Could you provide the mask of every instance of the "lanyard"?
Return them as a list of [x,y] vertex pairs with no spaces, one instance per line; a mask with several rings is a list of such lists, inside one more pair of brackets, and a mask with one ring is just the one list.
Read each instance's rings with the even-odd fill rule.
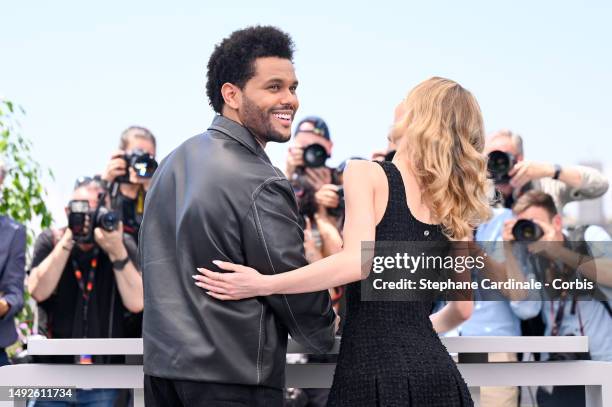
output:
[[[553,304],[555,302],[551,300],[550,303],[551,320],[553,321],[553,326],[551,332],[551,336],[558,336],[559,334],[565,311],[565,306],[568,294],[566,290],[561,293],[561,299],[560,299],[556,315],[555,316]],[[584,335],[584,329],[583,325],[580,310],[576,308],[578,308],[578,302],[576,297],[574,294],[572,301],[571,314],[575,315],[577,310],[580,332],[583,337]]]
[[92,251],[92,257],[89,263],[89,269],[87,273],[87,277],[86,281],[81,270],[78,263],[74,257],[72,259],[72,263],[75,277],[83,298],[83,337],[87,337],[88,331],[88,307],[91,293],[94,287],[95,270],[97,270],[99,249],[96,246]]

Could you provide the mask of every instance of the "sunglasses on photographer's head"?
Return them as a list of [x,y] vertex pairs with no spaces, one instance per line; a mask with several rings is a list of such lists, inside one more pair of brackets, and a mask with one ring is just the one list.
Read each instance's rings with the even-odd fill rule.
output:
[[102,185],[101,179],[99,175],[97,175],[93,177],[87,176],[82,176],[76,179],[74,187],[74,189],[89,185],[89,184],[94,183],[101,187]]

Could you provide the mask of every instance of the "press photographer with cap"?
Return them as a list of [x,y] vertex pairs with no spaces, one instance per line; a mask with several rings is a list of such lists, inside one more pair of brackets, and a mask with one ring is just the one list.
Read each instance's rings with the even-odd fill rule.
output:
[[[332,155],[333,143],[330,138],[329,128],[324,120],[316,116],[310,116],[301,120],[297,126],[293,140],[293,145],[289,147],[286,165],[286,173],[296,196],[304,233],[304,250],[307,261],[311,263],[339,252],[342,248],[341,226],[344,214],[343,194],[341,177],[344,166],[337,168],[327,167],[327,161]],[[326,405],[329,389],[289,389],[286,396],[290,406],[305,405],[309,407],[322,407]],[[344,286],[329,290],[335,312],[342,317],[344,313],[343,300]],[[306,360],[316,363],[336,362],[335,356],[305,355],[295,355],[300,360]]]
[[341,186],[340,173],[337,169],[327,166],[327,159],[331,157],[333,145],[328,127],[324,120],[315,116],[310,116],[301,120],[297,126],[292,145],[289,149],[286,164],[286,174],[295,192],[301,217],[302,225],[306,233],[305,248],[307,259],[311,262],[338,252],[342,246],[342,242],[340,230],[344,212],[343,190]]

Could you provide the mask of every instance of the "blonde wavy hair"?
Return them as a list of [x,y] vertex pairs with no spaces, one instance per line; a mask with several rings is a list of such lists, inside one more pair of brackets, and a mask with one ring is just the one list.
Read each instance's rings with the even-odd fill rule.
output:
[[396,121],[390,138],[398,147],[399,156],[405,157],[421,189],[423,202],[427,205],[435,219],[442,225],[444,234],[452,239],[459,240],[470,236],[476,227],[490,218],[493,187],[487,176],[486,158],[483,153],[485,138],[483,121],[479,105],[471,93],[454,81],[438,77],[433,77],[421,83],[414,88],[403,102],[404,116]]

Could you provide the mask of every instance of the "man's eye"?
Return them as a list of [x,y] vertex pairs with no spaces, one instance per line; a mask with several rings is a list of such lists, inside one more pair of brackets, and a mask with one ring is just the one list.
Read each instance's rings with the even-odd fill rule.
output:
[[278,85],[271,85],[269,88],[269,89],[274,90],[279,90],[280,88],[280,86]]
[[297,89],[297,86],[291,86],[290,89],[291,93],[295,93]]

